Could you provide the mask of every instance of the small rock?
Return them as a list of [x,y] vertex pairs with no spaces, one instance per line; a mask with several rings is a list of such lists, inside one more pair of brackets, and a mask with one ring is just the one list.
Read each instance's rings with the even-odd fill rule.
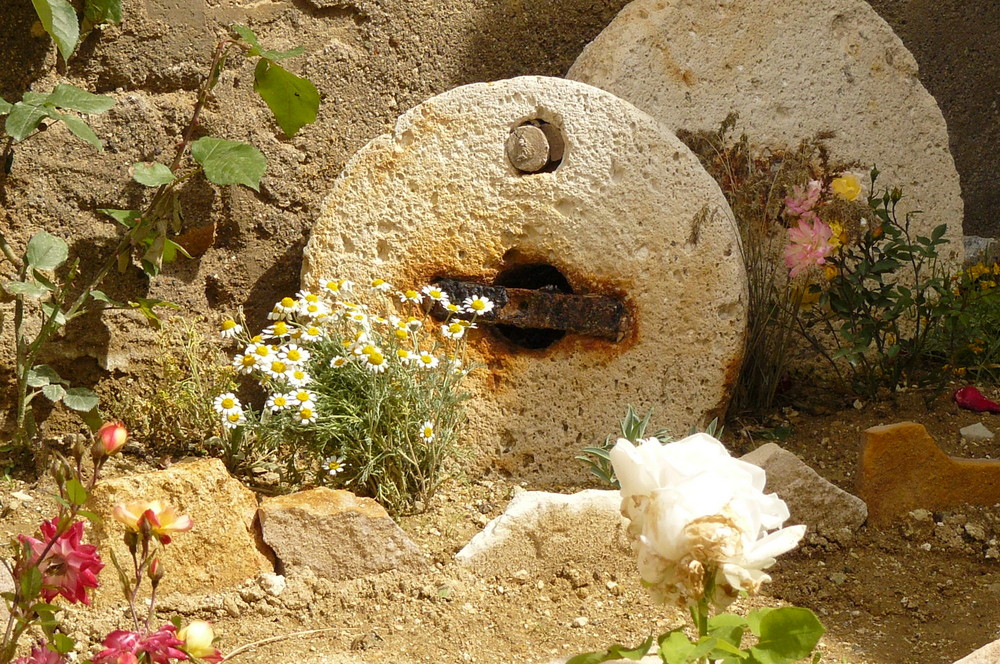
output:
[[973,539],[977,541],[985,541],[987,536],[985,528],[981,524],[975,523],[967,523],[964,527],[965,532]]
[[285,589],[287,585],[285,577],[281,575],[270,573],[263,573],[258,576],[257,581],[261,588],[269,595],[273,597],[278,597]]
[[837,585],[841,585],[847,581],[847,574],[840,572],[835,572],[828,577],[830,581]]
[[573,619],[571,623],[571,627],[576,628],[581,628],[585,627],[590,623],[587,617],[580,616]]
[[861,499],[846,492],[824,479],[796,456],[774,443],[768,443],[741,458],[742,460],[758,466],[765,470],[767,477],[765,491],[776,493],[787,503],[791,514],[788,524],[805,524],[813,535],[845,545],[867,518],[867,507]]
[[960,433],[963,439],[970,442],[982,442],[994,439],[994,433],[984,426],[982,422],[977,423],[961,428]]
[[223,600],[223,607],[229,616],[234,618],[238,618],[242,612],[238,603],[234,597],[230,596],[226,596]]
[[[401,568],[423,570],[427,564],[420,550],[389,516],[383,507],[370,498],[360,498],[347,491],[319,487],[310,490],[263,500],[259,511],[264,541],[273,549],[287,571],[299,568],[311,569],[317,576],[332,580],[344,580]],[[334,547],[330,542],[334,533],[337,541]]]

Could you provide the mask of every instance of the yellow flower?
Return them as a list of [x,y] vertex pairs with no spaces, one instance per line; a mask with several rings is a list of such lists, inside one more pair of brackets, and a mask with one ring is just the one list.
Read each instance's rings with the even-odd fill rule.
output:
[[827,280],[833,280],[838,274],[838,270],[835,265],[828,264],[823,265],[823,271],[824,275]]
[[170,533],[186,532],[192,528],[193,522],[189,516],[178,514],[176,508],[158,500],[148,502],[137,502],[117,505],[113,510],[113,515],[115,519],[135,532],[143,532],[145,522],[149,533],[159,539],[162,544],[168,544],[171,540]]
[[847,244],[848,238],[846,231],[842,223],[834,221],[834,222],[827,223],[831,231],[831,236],[829,242],[832,249],[836,250]]
[[211,623],[204,621],[194,621],[177,631],[177,638],[184,642],[184,647],[188,654],[197,658],[211,657],[219,653],[213,644],[215,636]]
[[862,192],[862,186],[860,180],[856,175],[849,173],[845,173],[831,182],[831,190],[840,197],[848,201],[853,201],[857,199]]

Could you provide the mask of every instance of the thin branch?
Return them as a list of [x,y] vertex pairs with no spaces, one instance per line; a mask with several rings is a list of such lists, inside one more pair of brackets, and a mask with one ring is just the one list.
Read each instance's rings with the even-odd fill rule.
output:
[[222,661],[228,662],[238,655],[261,646],[290,639],[334,631],[340,629],[336,627],[323,628],[301,631],[267,638],[241,646],[226,656]]

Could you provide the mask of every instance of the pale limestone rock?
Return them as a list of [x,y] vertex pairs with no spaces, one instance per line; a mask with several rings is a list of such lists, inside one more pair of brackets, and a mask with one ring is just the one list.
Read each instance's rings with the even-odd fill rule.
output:
[[957,661],[953,664],[997,664],[1000,660],[1000,639],[999,640],[989,643]]
[[828,143],[834,162],[859,162],[858,170],[867,172],[874,163],[883,172],[878,184],[902,187],[904,195],[899,211],[924,210],[913,220],[913,228],[923,234],[941,223],[948,223],[950,264],[957,265],[961,259],[963,209],[957,172],[951,156],[946,123],[935,101],[918,80],[917,63],[885,21],[863,0],[819,0],[815,2],[763,2],[759,0],[635,0],[583,51],[566,76],[608,90],[665,122],[673,130],[716,130],[731,111],[740,113],[735,133],[745,132],[753,143],[773,148],[791,148],[823,131],[837,133]]
[[360,498],[347,491],[319,487],[311,490],[265,499],[259,508],[264,540],[273,549],[285,572],[292,573],[303,568],[311,569],[317,576],[331,580],[344,580],[400,568],[418,570],[425,566],[426,562],[420,550],[390,517],[382,506],[370,498]]
[[501,515],[493,520],[456,555],[456,560],[481,575],[515,579],[551,576],[565,569],[598,570],[634,570],[635,563],[624,534],[624,520],[619,511],[621,500],[619,491],[586,490],[570,495],[528,490],[515,496]]
[[768,443],[740,458],[765,470],[767,477],[765,489],[766,493],[775,493],[786,502],[791,513],[787,525],[802,524],[807,526],[807,535],[818,535],[837,542],[846,543],[867,518],[867,505],[860,499],[837,487],[820,476],[793,453],[787,451],[774,443]]
[[[89,540],[96,545],[107,567],[100,576],[101,586],[94,594],[98,604],[120,602],[121,593],[109,552],[112,548],[118,560],[130,570],[130,556],[122,538],[126,527],[111,517],[115,504],[142,501],[161,500],[177,507],[180,513],[189,515],[195,524],[190,531],[178,534],[161,551],[161,558],[166,574],[158,589],[161,596],[176,592],[191,594],[209,593],[236,587],[263,572],[273,572],[273,566],[255,528],[257,501],[254,494],[229,474],[219,459],[203,459],[176,464],[165,470],[116,478],[98,483],[86,508],[102,516],[101,523],[88,527]],[[148,581],[144,586],[144,595],[149,591]]]
[[994,439],[994,433],[990,430],[981,422],[980,422],[961,428],[960,433],[961,437],[965,440],[973,442],[982,442]]
[[[534,76],[460,87],[426,101],[400,117],[393,133],[376,138],[353,157],[335,182],[305,252],[303,287],[315,288],[320,280],[339,276],[363,284],[379,276],[400,287],[418,286],[440,276],[470,277],[489,283],[506,267],[536,262],[555,266],[578,293],[624,294],[635,324],[621,343],[569,335],[544,350],[520,350],[487,329],[475,330],[470,340],[472,359],[487,366],[467,381],[472,393],[465,439],[511,474],[539,473],[554,481],[582,479],[585,467],[572,459],[581,448],[616,430],[626,403],[642,411],[655,408],[655,422],[678,433],[724,409],[741,361],[746,315],[746,280],[732,215],[718,187],[684,145],[661,124],[612,95],[576,82]],[[559,127],[565,140],[564,158],[554,171],[522,175],[506,159],[504,145],[512,129],[535,118]]]

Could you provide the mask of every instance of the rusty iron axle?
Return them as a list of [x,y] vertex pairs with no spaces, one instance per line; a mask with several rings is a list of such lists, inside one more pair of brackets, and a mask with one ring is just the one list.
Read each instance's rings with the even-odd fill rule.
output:
[[[554,290],[515,288],[449,279],[439,279],[436,283],[439,288],[448,294],[452,303],[461,304],[466,298],[480,296],[490,299],[494,304],[493,311],[477,316],[477,322],[528,329],[556,330],[614,341],[621,341],[628,329],[628,317],[626,307],[620,299],[604,295],[564,293]],[[443,320],[450,315],[465,319],[471,318],[472,314],[451,312],[436,304],[429,312],[436,319]]]

